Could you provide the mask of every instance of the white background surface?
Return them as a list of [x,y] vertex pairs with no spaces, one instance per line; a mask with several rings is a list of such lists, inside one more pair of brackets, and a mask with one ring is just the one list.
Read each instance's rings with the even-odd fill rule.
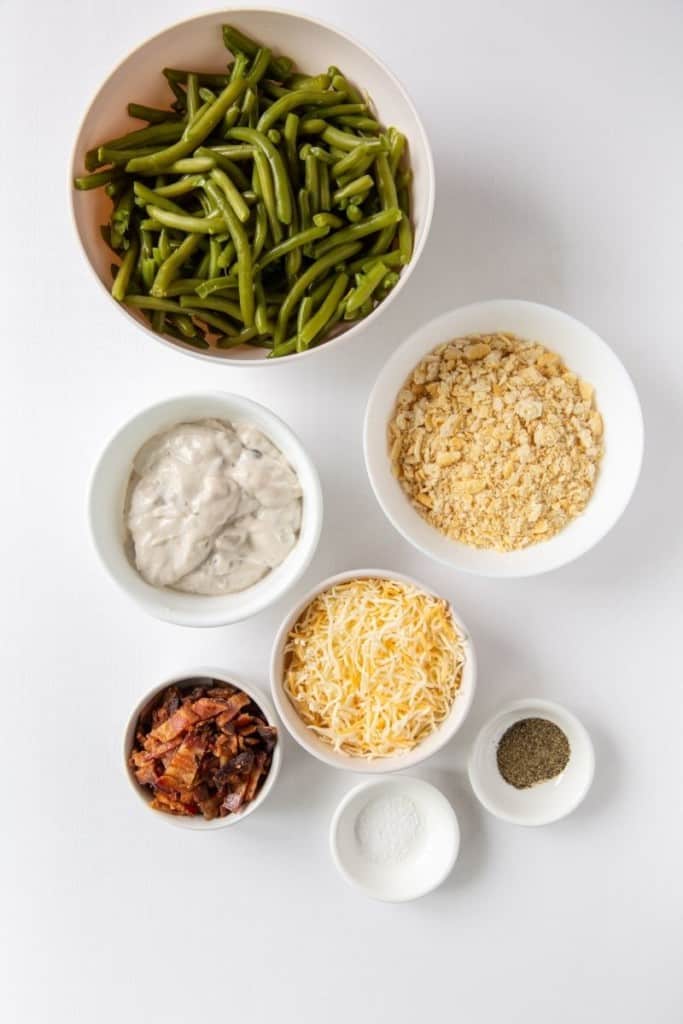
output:
[[[8,1024],[209,1020],[363,1022],[431,1020],[677,1024],[683,1014],[681,856],[681,389],[683,374],[680,296],[683,159],[681,120],[683,6],[679,2],[504,0],[413,5],[361,0],[292,4],[355,34],[396,71],[416,101],[434,145],[438,192],[433,231],[420,267],[384,320],[357,341],[299,365],[240,370],[204,365],[149,342],[106,302],[81,261],[69,220],[64,174],[79,117],[106,72],[135,44],[170,22],[204,8],[188,0],[107,4],[2,2],[3,190],[0,254],[3,291],[2,440],[2,872],[0,1015]],[[116,591],[93,558],[85,528],[84,494],[91,467],[109,433],[140,407],[182,389],[233,388],[272,406],[301,434],[319,464],[326,500],[325,538],[300,590],[331,572],[371,563],[421,576],[452,600],[473,632],[480,656],[479,691],[469,720],[452,745],[417,774],[437,782],[452,799],[462,827],[462,854],[447,885],[422,901],[401,907],[371,903],[337,877],[327,852],[328,818],[353,779],[325,768],[287,742],[281,780],[264,808],[238,828],[201,835],[174,830],[141,809],[126,788],[119,755],[123,723],[142,690],[191,663],[215,662],[264,684],[270,643],[288,600],[242,625],[201,633],[149,620]],[[497,295],[530,298],[558,306],[585,321],[613,345],[635,378],[646,416],[646,459],[638,492],[618,528],[584,559],[545,578],[497,582],[457,576],[413,553],[384,521],[366,482],[360,447],[362,412],[371,383],[386,354],[423,320],[456,305]],[[530,694],[565,702],[593,733],[598,761],[595,787],[576,815],[547,829],[525,831],[493,820],[474,802],[463,767],[476,729],[503,701]]]

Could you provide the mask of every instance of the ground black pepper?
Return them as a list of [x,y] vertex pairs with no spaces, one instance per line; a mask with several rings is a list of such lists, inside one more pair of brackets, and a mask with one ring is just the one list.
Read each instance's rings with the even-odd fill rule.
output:
[[499,742],[497,750],[497,760],[498,768],[503,778],[514,787],[520,789],[528,788],[538,783],[555,777],[563,771],[569,761],[570,753],[569,741],[563,731],[556,724],[541,718],[528,718],[517,721],[505,732]]

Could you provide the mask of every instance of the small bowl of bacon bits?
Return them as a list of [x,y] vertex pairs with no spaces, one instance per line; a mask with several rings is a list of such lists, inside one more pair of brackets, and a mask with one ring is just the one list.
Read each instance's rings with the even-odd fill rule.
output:
[[263,802],[272,788],[279,770],[281,757],[274,710],[267,697],[214,669],[200,669],[159,685],[139,703],[131,717],[125,734],[124,751],[126,769],[133,788],[146,805],[159,812],[169,823],[196,830],[223,828],[241,821]]

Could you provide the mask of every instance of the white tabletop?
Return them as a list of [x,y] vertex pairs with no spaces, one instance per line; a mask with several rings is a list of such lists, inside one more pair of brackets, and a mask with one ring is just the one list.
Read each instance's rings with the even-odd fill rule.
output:
[[[358,340],[300,364],[247,370],[212,366],[151,344],[106,302],[81,260],[69,220],[64,178],[79,116],[108,69],[134,45],[168,23],[204,9],[206,1],[33,4],[12,0],[2,6],[3,183],[0,251],[3,287],[2,448],[2,727],[3,803],[0,1016],[10,1024],[120,1024],[216,1020],[409,1024],[416,1020],[673,1024],[683,1014],[681,856],[681,462],[683,355],[681,324],[683,9],[678,1],[598,0],[399,4],[388,0],[293,3],[357,36],[399,73],[419,108],[434,146],[438,192],[432,237],[409,285],[377,325]],[[147,618],[113,587],[94,558],[85,528],[84,494],[91,467],[109,433],[140,407],[178,391],[218,387],[242,392],[269,405],[301,434],[320,467],[326,506],[322,544],[297,593],[329,574],[362,564],[393,568],[422,578],[452,600],[473,632],[480,658],[480,686],[470,718],[451,745],[415,774],[437,783],[454,803],[462,829],[461,856],[444,888],[411,905],[372,903],[338,878],[326,848],[329,816],[355,779],[322,766],[285,739],[282,777],[265,807],[240,827],[203,835],[173,830],[137,805],[123,777],[120,749],[123,723],[141,692],[193,662],[216,663],[264,685],[271,637],[294,594],[247,623],[206,632],[177,628]],[[363,409],[374,375],[397,343],[427,317],[473,300],[504,295],[554,304],[588,323],[614,347],[635,379],[646,416],[646,458],[639,488],[621,523],[589,556],[545,578],[500,582],[454,575],[408,547],[384,519],[366,481],[360,442]],[[595,740],[598,773],[587,801],[572,817],[545,829],[523,830],[492,819],[473,798],[464,767],[475,732],[501,703],[528,694],[563,702],[583,720]]]

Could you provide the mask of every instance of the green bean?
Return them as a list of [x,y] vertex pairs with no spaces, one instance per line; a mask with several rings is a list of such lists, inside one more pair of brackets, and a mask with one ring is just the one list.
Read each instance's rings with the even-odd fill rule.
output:
[[185,294],[194,294],[198,286],[203,283],[203,279],[198,277],[193,278],[179,278],[169,284],[166,288],[164,297],[173,297]]
[[335,118],[336,122],[345,127],[351,127],[359,131],[368,132],[378,134],[381,130],[381,126],[379,122],[366,116],[358,115],[342,115]]
[[116,177],[103,187],[106,195],[115,201],[125,192],[128,186],[128,180],[126,176],[121,177]]
[[113,168],[109,170],[92,173],[87,175],[74,178],[74,185],[77,190],[83,191],[88,190],[122,180],[119,172]]
[[203,217],[197,217],[186,214],[180,215],[156,206],[148,206],[149,216],[166,227],[191,233],[212,234],[218,234],[227,230],[226,220],[222,216],[214,215]]
[[186,213],[184,209],[166,197],[149,188],[139,181],[134,181],[133,186],[135,195],[142,205],[146,207],[152,205],[162,209],[182,215]]
[[297,152],[297,138],[299,121],[299,117],[295,113],[291,112],[286,115],[283,132],[285,145],[285,149],[290,176],[294,187],[297,187],[299,182],[299,162]]
[[199,154],[216,156],[225,156],[232,161],[249,160],[253,160],[254,148],[250,145],[233,145],[223,144],[221,145],[206,147],[202,147],[195,152]]
[[198,88],[199,97],[205,102],[213,103],[217,98],[217,94],[210,89],[204,86]]
[[153,170],[162,171],[171,164],[193,152],[206,138],[222,119],[226,111],[243,93],[246,86],[245,79],[237,79],[226,86],[217,99],[193,124],[186,137],[158,153],[130,160],[126,165],[126,170],[130,173]]
[[203,178],[201,175],[187,175],[173,182],[154,189],[154,194],[158,197],[175,197],[193,191],[201,185]]
[[252,246],[254,261],[258,259],[266,243],[268,232],[268,219],[265,207],[262,203],[259,203],[256,209],[255,227]]
[[305,184],[309,197],[310,209],[314,214],[320,211],[320,189],[319,164],[315,157],[309,153],[306,157],[304,162],[305,170]]
[[313,155],[318,161],[331,165],[336,162],[336,158],[328,151],[318,146],[307,143],[300,149],[300,158],[304,160],[308,154]]
[[[332,174],[338,181],[345,175],[356,170],[358,174],[362,174],[373,161],[375,156],[385,150],[386,144],[380,139],[363,141],[344,157],[332,166]],[[361,171],[359,164],[369,158],[366,166]]]
[[255,314],[255,325],[260,335],[267,335],[272,334],[273,327],[268,318],[266,299],[262,283],[258,278],[255,282],[256,307]]
[[129,103],[127,107],[128,115],[133,118],[146,121],[152,124],[166,123],[179,117],[171,111],[159,109],[136,103]]
[[380,261],[368,270],[365,274],[360,276],[354,289],[348,299],[346,305],[346,312],[353,313],[358,309],[370,298],[386,276],[388,269],[386,265]]
[[359,223],[363,218],[363,211],[358,205],[351,203],[346,208],[346,214],[347,218],[350,223]]
[[[210,73],[202,72],[197,74],[198,83],[199,85],[222,89],[228,84],[228,75],[224,73]],[[164,68],[162,72],[167,81],[182,84],[187,84],[189,75],[193,73],[185,70],[171,68]]]
[[[153,155],[159,151],[157,146],[153,146],[127,149],[110,149],[109,147],[99,146],[97,152],[97,162],[96,166],[101,166],[105,164],[111,164],[123,167],[133,158],[142,154]],[[92,163],[89,167],[86,161],[87,168],[92,170]]]
[[324,107],[318,111],[319,116],[325,119],[337,118],[341,115],[366,115],[368,110],[367,104],[363,102],[357,103],[341,103],[328,107]]
[[351,102],[355,103],[359,103],[363,102],[363,98],[361,94],[355,87],[351,85],[342,73],[337,70],[332,75],[331,83],[333,87],[344,93]]
[[169,79],[167,81],[169,87],[173,93],[175,100],[172,106],[173,110],[179,113],[186,113],[186,97],[184,89],[176,82]]
[[[233,54],[243,53],[251,58],[255,57],[259,50],[258,44],[233,26],[223,24],[222,29],[224,46]],[[271,56],[268,62],[267,69],[270,77],[283,82],[289,77],[293,63],[288,57],[275,58]]]
[[[195,174],[209,172],[215,165],[215,159],[207,157],[191,157],[181,159],[176,161],[165,169],[167,174]],[[146,175],[156,175],[156,171],[152,169],[148,171],[143,170],[136,172],[136,175],[148,176]]]
[[297,335],[297,351],[302,351],[309,347],[314,338],[324,329],[335,312],[348,284],[349,278],[347,274],[342,272],[337,277],[328,295],[318,310],[307,320],[302,329]]
[[330,84],[330,78],[329,74],[320,74],[316,76],[309,76],[295,73],[291,75],[287,82],[287,87],[292,90],[312,90],[323,91],[328,89]]
[[146,218],[140,221],[140,227],[148,231],[158,232],[162,230],[163,226],[161,223],[153,218]]
[[331,268],[353,256],[361,249],[361,242],[355,241],[344,245],[340,245],[316,260],[302,274],[292,286],[281,306],[275,336],[276,345],[283,340],[288,321],[297,305],[309,286]]
[[300,121],[299,131],[300,135],[320,135],[329,127],[328,122],[320,118],[307,118]]
[[366,193],[374,187],[375,183],[371,175],[365,174],[354,180],[342,188],[338,188],[333,194],[332,198],[335,205],[340,203],[344,200]]
[[177,248],[174,252],[167,256],[159,268],[151,288],[151,294],[158,297],[165,297],[170,284],[179,274],[181,268],[197,249],[201,240],[201,236],[197,234],[189,234]]
[[111,234],[110,237],[111,245],[117,250],[124,246],[124,240],[129,228],[131,215],[134,208],[134,193],[132,188],[128,188],[121,196],[114,207],[110,219]]
[[[398,205],[397,191],[395,181],[390,169],[389,161],[386,154],[382,153],[377,156],[375,163],[377,190],[384,210],[395,209]],[[374,255],[386,252],[389,248],[396,232],[396,222],[392,222],[382,230],[373,245],[371,251]]]
[[257,187],[257,193],[262,197],[267,215],[271,233],[275,244],[279,243],[283,238],[282,226],[277,213],[274,187],[269,165],[267,159],[261,149],[256,149],[253,156],[255,176]]
[[[179,329],[178,331],[171,329],[167,325],[164,332],[181,341],[185,344],[200,350],[206,350],[211,348],[209,342],[198,332],[194,337],[184,335]],[[171,318],[174,322],[178,320],[178,317]]]
[[354,134],[342,131],[329,124],[328,127],[322,132],[322,136],[325,142],[336,147],[341,150],[346,150],[351,151],[364,142],[363,138]]
[[218,339],[216,343],[217,348],[222,349],[230,348],[254,341],[258,336],[257,327],[253,326],[249,328],[245,328],[237,333],[227,336]]
[[210,253],[207,248],[204,252],[202,259],[195,272],[196,276],[202,279],[207,279],[208,275],[210,259]]
[[329,292],[335,280],[334,275],[331,273],[323,278],[316,288],[312,289],[309,294],[312,301],[312,307],[314,311],[320,306]]
[[251,144],[259,149],[267,158],[273,178],[278,219],[283,223],[288,225],[291,221],[292,211],[290,187],[282,157],[278,150],[262,131],[248,128],[233,128],[228,133],[228,137]]
[[[210,326],[214,327],[222,333],[228,335],[236,335],[237,329],[233,323],[217,313],[201,308],[197,308],[184,306],[181,311],[192,316],[202,321]],[[181,300],[185,297],[181,296]]]
[[172,317],[172,322],[178,329],[185,339],[195,339],[198,335],[198,330],[190,318],[184,314]]
[[115,278],[112,286],[111,293],[114,299],[118,302],[123,302],[133,272],[136,266],[139,252],[139,246],[137,238],[134,238],[125,254]]
[[[249,87],[244,94],[240,113],[239,124],[248,127],[255,127],[254,122],[258,119],[254,118],[252,122],[252,115],[256,109],[258,103],[256,93]],[[228,133],[226,130],[226,137]]]
[[186,92],[188,119],[191,123],[195,119],[200,105],[198,74],[190,71],[187,76]]
[[165,328],[165,314],[161,311],[153,311],[150,317],[151,328],[157,333],[162,333]]
[[253,59],[247,78],[250,88],[255,88],[267,72],[272,54],[270,49],[266,47],[260,47]]
[[325,212],[330,210],[331,206],[331,198],[330,179],[329,166],[325,163],[318,163],[319,175],[319,210]]
[[238,282],[237,277],[230,275],[228,276],[224,275],[199,282],[195,288],[196,294],[202,298],[206,298],[217,292],[229,291],[234,292],[238,291]]
[[193,296],[188,294],[186,295],[181,295],[179,301],[182,308],[185,309],[190,308],[198,310],[208,310],[225,314],[239,321],[242,320],[241,310],[239,305],[227,299],[216,296],[202,298],[197,295]]
[[231,266],[235,259],[236,253],[234,243],[231,238],[225,243],[225,244],[218,260],[218,269],[223,270]]
[[237,270],[241,316],[245,326],[250,327],[254,322],[254,307],[252,255],[248,240],[244,228],[217,184],[209,179],[204,186],[207,193],[218,207],[226,222],[235,247],[237,260]]
[[329,232],[330,228],[327,226],[315,226],[303,230],[277,245],[267,252],[260,260],[257,268],[262,271],[265,267],[279,259],[288,253],[302,246],[325,237]]
[[314,255],[317,259],[322,256],[335,246],[339,246],[357,240],[375,232],[379,232],[398,223],[402,216],[401,211],[396,207],[369,216],[360,222],[341,229],[333,233],[314,246]]
[[[302,230],[309,228],[313,223],[311,215],[309,194],[306,188],[299,189],[298,197],[299,219]],[[317,226],[321,226],[319,223]]]
[[304,326],[312,314],[313,310],[313,298],[309,295],[303,297],[299,305],[297,317],[297,338],[299,337]]
[[406,148],[406,139],[403,134],[392,127],[388,131],[387,135],[389,140],[389,162],[392,175],[396,177],[398,167]]
[[289,92],[278,99],[262,114],[257,125],[258,131],[265,132],[277,122],[299,106],[325,106],[333,104],[344,98],[342,94],[316,89],[302,89],[293,92]]
[[163,299],[147,295],[131,294],[126,294],[123,300],[124,304],[139,309],[174,313],[180,315],[184,312],[178,303],[170,299]]
[[222,169],[215,168],[211,173],[211,177],[222,190],[226,198],[232,207],[237,217],[244,223],[249,219],[250,213],[249,208],[235,185],[226,173]]
[[318,227],[339,228],[343,226],[344,222],[340,217],[333,213],[329,212],[322,212],[314,214],[313,218],[313,223]]
[[209,279],[215,278],[218,274],[218,260],[223,246],[216,236],[211,236],[209,240],[209,254],[210,256],[208,274]]
[[399,223],[398,230],[398,247],[403,263],[406,264],[411,260],[413,249],[413,237],[409,214],[409,198],[406,188],[401,188],[398,192],[399,207],[404,215]]
[[156,250],[153,250],[158,259],[163,262],[169,257],[172,251],[166,228],[163,226],[158,239]]

